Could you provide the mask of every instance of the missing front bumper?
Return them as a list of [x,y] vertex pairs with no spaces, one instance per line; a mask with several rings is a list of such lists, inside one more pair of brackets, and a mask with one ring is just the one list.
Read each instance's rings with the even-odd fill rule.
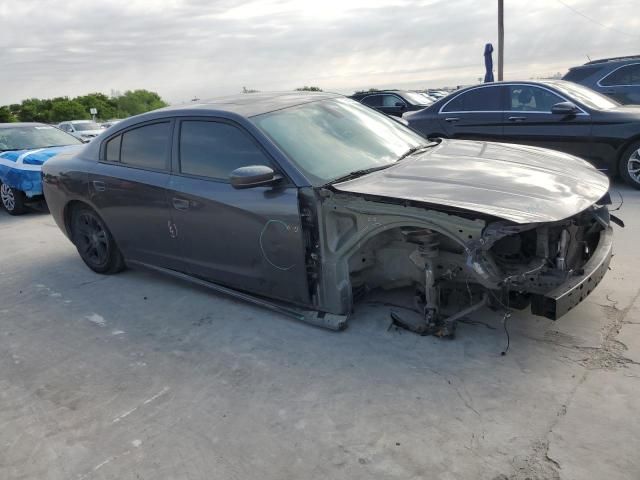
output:
[[565,283],[544,295],[533,295],[531,309],[533,314],[543,316],[553,320],[558,319],[586,298],[595,288],[603,278],[608,269],[612,255],[613,230],[610,226],[601,232],[597,248],[593,255],[584,265],[582,274],[571,277]]

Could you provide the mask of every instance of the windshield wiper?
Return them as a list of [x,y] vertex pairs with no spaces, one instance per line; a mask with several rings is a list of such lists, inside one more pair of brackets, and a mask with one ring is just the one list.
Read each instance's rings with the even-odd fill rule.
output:
[[360,170],[353,171],[345,175],[331,181],[328,185],[332,184],[339,183],[353,179],[370,173],[388,168],[394,164],[392,163],[383,165]]
[[401,161],[407,157],[431,147],[434,146],[434,142],[429,144],[422,145],[415,147],[413,147],[409,149],[398,158],[397,161]]

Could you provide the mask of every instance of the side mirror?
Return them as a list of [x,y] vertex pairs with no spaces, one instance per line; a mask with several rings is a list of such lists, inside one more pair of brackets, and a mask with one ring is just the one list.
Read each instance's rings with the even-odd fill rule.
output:
[[567,101],[565,102],[560,102],[552,106],[551,111],[553,114],[568,115],[574,114],[579,111],[578,107],[572,102]]
[[395,107],[399,107],[399,108],[403,109],[407,106],[402,102],[399,102],[399,101],[395,103]]
[[229,176],[230,182],[233,187],[237,189],[252,188],[252,187],[268,185],[280,180],[282,177],[276,174],[272,168],[262,165],[253,165],[251,166],[241,167],[232,171]]

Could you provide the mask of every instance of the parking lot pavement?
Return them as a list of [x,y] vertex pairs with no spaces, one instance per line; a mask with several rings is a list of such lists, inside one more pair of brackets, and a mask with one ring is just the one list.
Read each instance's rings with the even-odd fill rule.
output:
[[556,322],[517,312],[508,322],[512,345],[506,356],[500,356],[506,340],[499,315],[481,311],[459,327],[456,340],[443,341],[389,328],[388,309],[377,304],[360,305],[345,332],[336,333],[317,329],[253,306],[159,276],[132,270],[110,278],[90,273],[48,214],[36,213],[14,218],[0,211],[0,479],[192,479],[463,479],[636,479],[640,470],[640,417],[635,406],[640,395],[640,279],[639,268],[640,193],[617,185],[626,199],[619,216],[628,223],[625,229],[616,228],[616,255],[606,279],[586,301]]

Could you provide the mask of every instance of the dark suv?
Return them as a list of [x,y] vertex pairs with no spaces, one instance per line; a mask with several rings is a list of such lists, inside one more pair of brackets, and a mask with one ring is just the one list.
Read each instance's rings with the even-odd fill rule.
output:
[[434,99],[428,95],[416,92],[401,90],[374,90],[365,92],[357,92],[349,98],[351,98],[363,104],[389,115],[400,117],[406,112],[420,110],[425,108],[433,103]]
[[591,61],[581,66],[571,68],[562,79],[584,85],[610,97],[623,104],[640,104],[640,55],[611,58]]

